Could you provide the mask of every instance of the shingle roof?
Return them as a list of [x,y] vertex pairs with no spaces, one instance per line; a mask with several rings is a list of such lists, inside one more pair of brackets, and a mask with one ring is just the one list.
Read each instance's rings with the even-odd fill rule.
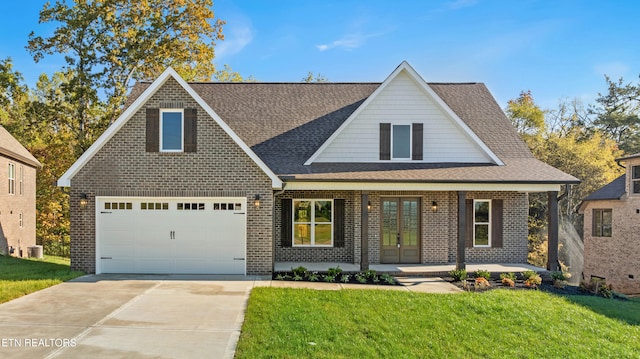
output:
[[31,166],[39,168],[42,167],[41,163],[23,146],[2,126],[0,126],[0,154],[13,159],[24,163]]
[[620,199],[626,192],[626,175],[622,175],[613,181],[599,189],[594,192],[586,198],[583,201],[605,200]]
[[[535,159],[483,83],[430,83],[429,85],[442,99],[506,165],[502,166],[480,164],[378,163],[315,163],[305,167],[305,162],[378,87],[381,83],[189,83],[191,87],[276,174],[299,180],[362,181],[474,182],[545,183],[577,183],[577,179]],[[150,83],[139,83],[133,89],[127,103],[131,103],[148,87]]]

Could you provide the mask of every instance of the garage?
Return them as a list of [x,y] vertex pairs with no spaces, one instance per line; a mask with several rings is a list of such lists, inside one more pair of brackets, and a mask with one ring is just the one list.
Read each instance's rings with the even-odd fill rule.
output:
[[174,274],[246,274],[246,197],[206,198],[166,198],[96,197],[96,273]]

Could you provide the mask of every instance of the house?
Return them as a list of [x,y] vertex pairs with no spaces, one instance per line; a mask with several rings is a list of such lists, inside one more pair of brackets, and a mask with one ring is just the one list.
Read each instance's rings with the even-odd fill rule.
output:
[[615,160],[626,168],[626,173],[585,198],[579,209],[579,213],[584,214],[584,260],[583,275],[585,279],[596,278],[604,279],[615,290],[626,294],[640,293],[640,153]]
[[3,183],[0,187],[0,254],[22,257],[27,257],[29,248],[35,246],[36,242],[36,170],[41,167],[40,162],[11,135],[4,127],[0,126],[0,183]]
[[551,206],[551,267],[557,263],[557,195],[563,185],[577,182],[576,178],[535,160],[483,83],[427,83],[404,61],[381,83],[187,83],[171,68],[151,83],[138,83],[133,89],[124,112],[58,181],[59,186],[70,187],[72,268],[99,273],[213,273],[270,274],[276,262],[333,262],[358,264],[363,270],[376,263],[452,263],[464,268],[465,263],[527,263],[527,237],[528,192],[548,192]]

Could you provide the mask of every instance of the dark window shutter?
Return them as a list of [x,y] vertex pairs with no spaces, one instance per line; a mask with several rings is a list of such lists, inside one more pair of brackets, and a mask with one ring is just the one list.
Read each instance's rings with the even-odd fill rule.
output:
[[146,108],[146,152],[159,152],[159,138],[160,134],[159,127],[160,120],[159,119],[159,109],[153,108]]
[[473,247],[473,234],[474,220],[473,216],[474,208],[473,199],[465,199],[466,206],[465,210],[466,216],[466,229],[465,248],[469,248]]
[[391,160],[391,123],[380,123],[380,160]]
[[197,146],[197,109],[184,109],[184,152],[196,152]]
[[492,202],[491,225],[491,239],[492,247],[499,248],[503,247],[503,199],[494,199]]
[[423,123],[413,123],[412,126],[412,160],[423,160]]
[[335,199],[333,211],[334,211],[334,226],[333,230],[334,236],[334,247],[345,247],[345,233],[344,229],[345,215],[345,199]]
[[292,234],[293,230],[292,208],[292,199],[282,199],[281,202],[281,247],[292,247]]

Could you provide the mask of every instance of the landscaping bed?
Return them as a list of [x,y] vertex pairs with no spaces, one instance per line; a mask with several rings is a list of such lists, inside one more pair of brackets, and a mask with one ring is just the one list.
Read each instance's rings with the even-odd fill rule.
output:
[[272,276],[272,280],[293,281],[322,282],[331,283],[345,283],[361,284],[384,285],[399,285],[394,277],[386,273],[380,274],[373,270],[369,270],[361,272],[344,272],[339,267],[329,268],[326,272],[318,271],[310,271],[303,267],[295,267],[290,271],[278,272],[274,272]]

